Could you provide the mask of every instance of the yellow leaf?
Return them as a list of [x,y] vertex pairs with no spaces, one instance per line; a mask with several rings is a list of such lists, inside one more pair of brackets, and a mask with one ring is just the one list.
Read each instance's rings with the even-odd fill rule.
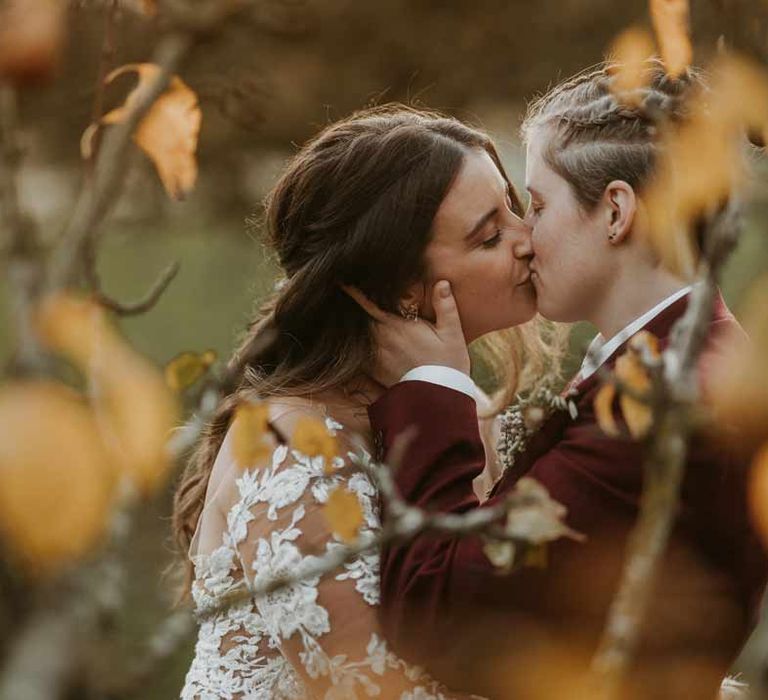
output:
[[[633,437],[638,438],[643,437],[651,427],[653,416],[650,406],[622,392],[619,398],[619,402],[623,417]],[[651,388],[651,381],[647,374],[646,369],[634,353],[630,352],[617,358],[615,366],[615,373],[618,379],[636,392],[641,393],[647,393]]]
[[297,422],[291,440],[291,444],[294,449],[309,457],[323,456],[325,463],[325,472],[329,474],[333,467],[333,460],[338,454],[338,447],[336,438],[329,432],[323,421],[307,416],[303,416]]
[[653,39],[647,31],[638,27],[633,27],[624,31],[618,36],[609,50],[609,60],[616,63],[616,71],[612,85],[612,89],[619,100],[627,104],[637,104],[641,97],[640,90],[647,86],[651,74],[649,70],[647,61],[654,53]]
[[674,77],[679,77],[691,63],[693,54],[689,33],[689,11],[688,0],[650,0],[650,11],[659,46],[660,53],[668,74]]
[[59,61],[65,30],[65,3],[58,0],[7,0],[0,9],[0,77],[14,84],[21,84],[45,80],[52,76]]
[[764,546],[768,549],[768,442],[758,453],[751,467],[748,496],[752,520],[758,533],[762,539]]
[[35,316],[42,339],[54,350],[64,355],[84,373],[88,381],[89,391],[105,444],[126,474],[144,494],[159,486],[172,466],[165,446],[178,417],[177,405],[160,372],[148,361],[129,347],[109,322],[103,309],[93,301],[63,294],[58,294],[45,299]]
[[336,487],[329,495],[327,503],[323,507],[323,512],[331,530],[345,542],[351,542],[355,540],[359,528],[364,522],[363,512],[358,499],[354,494],[342,487]]
[[546,542],[526,548],[523,558],[522,565],[530,567],[543,569],[547,567],[548,561],[548,551]]
[[210,366],[216,359],[216,353],[210,350],[200,354],[189,352],[183,352],[172,359],[165,367],[165,376],[166,382],[174,391],[180,391],[192,385],[202,377]]
[[97,545],[104,531],[113,501],[115,473],[103,444],[96,420],[84,401],[74,391],[52,382],[11,382],[0,389],[0,534],[7,540],[9,548],[33,571],[41,574],[52,573],[82,556]]
[[618,436],[620,432],[615,419],[612,408],[616,392],[614,384],[610,383],[605,383],[598,391],[594,400],[594,408],[597,421],[600,428],[607,434],[611,436]]
[[[167,89],[155,102],[140,123],[133,137],[135,141],[153,161],[167,193],[174,199],[183,199],[194,186],[197,176],[197,164],[195,155],[202,116],[199,108],[196,94],[177,76],[173,76]],[[128,96],[123,106],[116,108],[101,118],[101,122],[107,124],[122,123],[129,112],[160,73],[160,68],[152,63],[125,65],[113,71],[106,79],[107,83],[128,72],[137,72],[140,82]],[[82,142],[84,153],[88,152],[92,129],[88,129],[84,135]]]
[[244,402],[237,407],[233,425],[233,454],[237,465],[242,469],[248,469],[265,462],[269,459],[274,449],[274,442],[268,427],[269,415],[269,405],[265,402],[252,403]]

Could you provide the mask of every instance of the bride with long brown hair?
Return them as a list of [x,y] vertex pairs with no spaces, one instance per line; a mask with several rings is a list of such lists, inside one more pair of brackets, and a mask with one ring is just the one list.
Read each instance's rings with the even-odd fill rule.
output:
[[[435,318],[429,292],[437,279],[450,280],[467,343],[496,330],[513,328],[487,344],[508,374],[502,383],[511,391],[528,377],[540,376],[547,347],[535,321],[536,299],[529,278],[530,235],[521,219],[523,209],[488,136],[450,118],[397,105],[360,112],[327,127],[293,157],[266,202],[268,234],[285,277],[256,317],[228,367],[238,380],[236,390],[222,400],[179,484],[175,497],[174,531],[188,571],[188,585],[201,623],[195,654],[182,694],[184,698],[271,698],[340,697],[423,698],[447,697],[446,691],[417,668],[409,666],[388,649],[376,618],[379,599],[378,552],[367,552],[324,577],[309,578],[253,600],[248,598],[226,608],[221,603],[249,585],[259,586],[295,572],[314,557],[340,546],[340,539],[330,529],[321,511],[332,490],[342,486],[358,499],[364,518],[363,530],[379,528],[376,487],[347,457],[310,456],[290,444],[292,434],[310,417],[323,422],[343,456],[363,445],[373,451],[366,409],[384,390],[369,374],[377,355],[371,319],[339,287],[352,284],[384,308],[411,317]],[[242,468],[233,449],[233,425],[240,410],[260,401],[266,406],[271,449]],[[479,491],[492,481],[497,469],[490,458],[485,475],[476,484]]]

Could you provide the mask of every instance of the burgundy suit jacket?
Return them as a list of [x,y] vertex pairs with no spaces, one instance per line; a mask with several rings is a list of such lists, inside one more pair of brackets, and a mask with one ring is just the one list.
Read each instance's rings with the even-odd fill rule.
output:
[[[637,519],[643,476],[644,445],[628,438],[610,438],[597,427],[592,403],[600,383],[595,374],[574,388],[578,417],[560,411],[548,418],[495,488],[487,506],[503,498],[523,475],[538,479],[567,510],[567,525],[587,536],[585,543],[563,539],[549,545],[545,567],[521,567],[504,576],[488,562],[480,537],[424,536],[385,548],[381,561],[381,617],[387,636],[401,654],[423,664],[449,685],[497,697],[530,697],[520,680],[539,657],[566,650],[571,660],[590,658],[600,634],[620,575],[628,533]],[[670,663],[680,682],[680,658],[690,659],[693,668],[707,668],[692,675],[683,697],[714,697],[717,684],[745,640],[766,575],[766,558],[749,525],[745,498],[747,464],[700,435],[691,441],[679,513],[644,633],[637,678],[651,668],[661,698],[676,695],[663,683],[659,663]],[[432,383],[414,381],[397,384],[368,409],[384,458],[398,435],[411,426],[417,430],[394,477],[404,499],[425,509],[461,513],[479,507],[471,482],[484,469],[485,455],[478,428],[475,402],[464,394]],[[744,334],[718,294],[699,368],[705,386],[710,363],[734,334]],[[646,325],[665,347],[672,325],[683,313],[689,300],[684,296]],[[622,346],[607,360],[609,368],[626,349]]]

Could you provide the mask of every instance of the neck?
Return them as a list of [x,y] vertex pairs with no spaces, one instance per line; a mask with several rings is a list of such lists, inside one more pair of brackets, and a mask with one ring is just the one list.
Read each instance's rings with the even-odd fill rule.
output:
[[632,274],[616,280],[614,284],[603,296],[602,302],[588,320],[594,324],[605,339],[609,339],[634,320],[667,297],[686,286],[686,282],[660,268],[650,268],[644,273],[640,270],[634,270]]

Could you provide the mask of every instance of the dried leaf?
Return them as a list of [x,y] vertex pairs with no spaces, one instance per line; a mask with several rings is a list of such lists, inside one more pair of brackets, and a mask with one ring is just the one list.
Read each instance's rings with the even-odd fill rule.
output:
[[505,527],[506,533],[512,537],[537,545],[564,537],[580,539],[581,535],[567,526],[563,520],[567,512],[564,506],[550,497],[546,488],[537,481],[528,477],[523,477],[516,483],[515,492],[521,499],[512,504],[508,512]]
[[514,563],[515,551],[515,546],[513,542],[509,541],[488,540],[483,546],[483,551],[493,566],[497,568],[502,575],[510,572]]
[[598,391],[595,397],[594,404],[595,415],[599,426],[606,434],[615,437],[619,435],[620,431],[616,422],[613,411],[613,402],[616,395],[615,385],[612,383],[605,383]]
[[323,512],[330,529],[340,538],[347,543],[355,541],[359,527],[364,523],[363,512],[358,498],[348,490],[342,487],[336,487],[329,495],[327,503],[323,507]]
[[680,76],[692,62],[693,52],[689,32],[689,11],[688,0],[650,0],[650,10],[652,21],[659,45],[660,53],[668,74],[674,77]]
[[42,303],[36,317],[41,336],[52,349],[64,355],[84,373],[88,381],[89,391],[105,444],[116,460],[142,493],[147,494],[162,483],[171,465],[166,446],[171,431],[178,419],[177,405],[160,372],[147,360],[130,348],[109,322],[104,310],[91,300],[60,294],[48,298]]
[[201,354],[190,352],[182,352],[171,360],[165,367],[165,376],[166,382],[170,388],[176,391],[182,391],[197,382],[206,372],[216,359],[216,353],[210,350]]
[[291,444],[294,449],[309,457],[323,456],[325,463],[325,470],[328,474],[332,471],[334,458],[338,455],[339,450],[336,437],[330,433],[323,421],[307,416],[303,416],[296,423],[291,440]]
[[[653,415],[650,405],[639,401],[626,393],[622,392],[619,398],[619,403],[622,411],[622,415],[633,437],[637,439],[646,435],[653,422]],[[615,373],[617,378],[636,392],[641,394],[649,392],[651,388],[651,381],[645,368],[636,354],[629,352],[618,358],[615,364]]]
[[651,74],[648,68],[648,59],[654,55],[654,49],[653,38],[646,30],[639,27],[633,27],[624,31],[617,37],[609,51],[609,60],[616,63],[617,67],[612,84],[612,88],[618,99],[626,104],[635,105],[641,98],[640,90],[648,85]]
[[96,420],[86,403],[74,391],[52,382],[37,381],[6,384],[0,391],[0,532],[10,547],[32,571],[42,574],[52,573],[81,556],[97,545],[104,531],[113,500],[115,481],[115,471],[103,444]]
[[[167,89],[155,102],[140,123],[133,137],[135,141],[153,161],[169,197],[182,200],[194,186],[197,176],[197,164],[195,155],[202,116],[198,104],[197,95],[177,76],[173,76]],[[107,83],[128,72],[137,72],[140,82],[128,96],[124,104],[103,116],[100,123],[111,124],[123,122],[147,88],[158,76],[160,68],[153,64],[126,64],[106,76]],[[85,158],[89,152],[93,131],[93,124],[83,135],[81,145]]]
[[36,82],[50,78],[58,64],[65,31],[65,3],[55,0],[7,0],[0,12],[0,77],[14,84]]
[[268,427],[269,417],[269,405],[265,402],[246,402],[240,404],[236,410],[233,426],[233,453],[236,464],[242,469],[250,469],[256,465],[268,461],[274,449],[274,442]]

